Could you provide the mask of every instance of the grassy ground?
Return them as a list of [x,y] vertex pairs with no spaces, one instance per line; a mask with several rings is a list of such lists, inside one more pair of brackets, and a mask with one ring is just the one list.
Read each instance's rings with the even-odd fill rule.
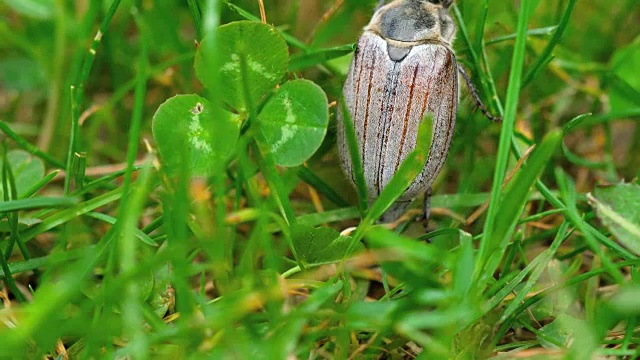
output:
[[[0,3],[0,124],[4,140],[0,215],[0,358],[130,358],[329,359],[640,358],[640,258],[640,127],[640,6],[636,0],[459,0],[452,11],[459,28],[455,49],[492,113],[503,116],[503,124],[492,123],[476,112],[463,87],[456,132],[447,163],[434,188],[434,214],[428,231],[408,218],[386,227],[374,225],[376,219],[404,188],[400,177],[378,203],[365,207],[340,171],[335,144],[335,115],[354,43],[372,13],[375,1],[264,0],[266,20],[282,33],[290,54],[276,52],[269,40],[228,32],[213,37],[217,25],[245,19],[260,21],[260,1],[174,1],[6,0]],[[311,131],[293,152],[276,151],[265,124],[276,118],[275,133],[281,130],[277,107],[269,101],[296,88],[314,105],[327,94],[330,119],[318,136]],[[224,46],[250,52],[263,45],[268,58],[256,65],[268,67],[285,58],[283,73],[256,98],[260,82],[251,77],[252,58],[240,56],[237,79],[221,77],[206,60],[225,64]],[[181,141],[181,118],[157,109],[175,94],[195,94],[203,97],[181,97],[194,116],[204,114],[219,120],[202,131],[210,136],[192,147]],[[419,153],[402,168],[406,175],[420,169]],[[213,146],[214,156],[195,159],[206,146]],[[167,133],[158,129],[161,116]]]

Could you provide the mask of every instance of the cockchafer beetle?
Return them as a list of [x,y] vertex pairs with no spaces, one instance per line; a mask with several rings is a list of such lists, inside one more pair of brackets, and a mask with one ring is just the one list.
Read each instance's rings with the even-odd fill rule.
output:
[[[492,119],[479,99],[463,68],[458,65],[452,46],[456,30],[453,20],[448,11],[454,0],[393,0],[387,4],[382,0],[359,40],[343,89],[345,104],[353,120],[364,169],[364,175],[370,202],[374,201],[393,176],[404,159],[415,149],[418,129],[427,112],[432,116],[432,138],[428,157],[424,168],[405,192],[381,218],[382,222],[393,221],[405,211],[411,201],[421,193],[425,193],[424,216],[428,220],[431,186],[444,164],[454,131],[459,94],[458,85],[458,73],[462,74],[478,107]],[[344,130],[343,117],[340,111],[338,117],[338,145],[343,169],[353,182],[352,165]]]

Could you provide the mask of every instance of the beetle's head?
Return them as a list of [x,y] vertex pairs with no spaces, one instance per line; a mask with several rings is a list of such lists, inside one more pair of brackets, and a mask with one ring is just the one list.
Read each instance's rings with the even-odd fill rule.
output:
[[448,10],[454,0],[394,0],[378,9],[374,15],[367,29],[377,33],[386,39],[402,42],[412,43],[421,42],[442,42],[450,45],[455,35],[455,26]]

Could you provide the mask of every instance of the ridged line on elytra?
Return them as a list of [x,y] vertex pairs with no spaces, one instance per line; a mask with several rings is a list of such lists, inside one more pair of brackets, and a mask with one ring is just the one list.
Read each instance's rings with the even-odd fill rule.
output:
[[[440,159],[440,161],[434,161],[433,159],[436,155],[432,151],[435,144],[432,140],[427,161],[427,163],[435,163],[437,167],[434,169],[434,173],[438,174],[444,163],[444,159],[443,158],[445,154],[442,150],[437,155]],[[445,144],[450,143],[452,135],[451,128],[453,125],[452,117],[455,117],[456,112],[454,107],[452,106],[449,112],[449,117],[446,121],[447,125]],[[453,54],[449,51],[447,51],[448,61],[443,68],[445,70],[449,67],[445,66],[451,63]],[[454,89],[456,91],[457,75],[454,68],[454,76],[453,83]],[[453,97],[451,98],[454,102],[454,106],[458,94],[453,93]],[[441,107],[438,109],[438,113],[435,118],[437,119],[440,113]],[[439,78],[443,78],[443,76],[439,74]],[[447,76],[446,72],[444,76]]]
[[[446,143],[449,144],[453,135],[452,128],[454,125],[457,107],[457,98],[458,94],[457,83],[458,85],[457,76],[458,76],[457,69],[457,62],[453,53],[447,50],[448,60],[447,64],[452,64],[453,74],[453,90],[451,98],[450,111],[450,117],[447,122],[447,130],[446,132],[447,136]],[[444,162],[443,160],[437,170],[437,173],[443,167]],[[446,157],[446,153],[441,155]]]
[[[447,122],[446,139],[446,143],[450,143],[452,135],[452,127],[454,122],[450,117]],[[447,62],[445,65],[445,69],[448,69],[447,65],[451,65],[456,66],[452,62],[454,58],[452,53],[447,51],[448,59],[447,57]],[[454,94],[451,98],[450,96],[451,101],[450,106],[451,111],[449,113],[455,116],[455,112],[453,111],[455,103],[454,104],[457,94],[455,93],[451,93]],[[456,90],[455,87],[457,76],[456,68],[454,66],[453,71],[453,77],[454,77],[452,85],[454,86],[454,90]],[[441,151],[440,157],[446,156],[446,153]],[[439,170],[444,162],[443,160],[437,170]]]
[[[356,54],[352,61],[354,61],[353,66],[356,69],[358,69],[358,78],[356,82],[356,100],[354,106],[352,120],[352,124],[354,127],[357,126],[355,122],[358,120],[358,101],[360,98],[360,81],[362,78],[362,70],[364,67],[362,60],[364,56],[364,52],[358,55],[359,50],[356,50]],[[351,164],[351,179],[355,185],[356,183],[355,171],[353,169],[353,164]],[[347,106],[347,111],[350,111]]]
[[[356,85],[356,92],[355,90],[356,96],[355,100],[354,113],[351,119],[356,120],[358,117],[358,101],[360,97],[359,95],[360,89],[360,85],[362,76],[363,66],[362,55],[364,54],[359,54],[362,56],[358,56],[358,53],[354,58],[354,67],[360,66],[359,68],[357,80]],[[352,121],[354,125],[355,127],[355,121]],[[358,63],[358,59],[360,59],[359,64]]]
[[376,187],[379,195],[381,192],[381,182],[382,174],[384,169],[383,164],[383,155],[382,157],[383,149],[386,153],[386,145],[388,141],[389,132],[391,124],[391,120],[393,116],[393,112],[395,108],[391,100],[397,92],[397,86],[400,63],[394,62],[393,64],[393,68],[387,78],[387,82],[390,86],[390,90],[385,93],[385,100],[383,104],[387,104],[384,109],[382,117],[384,121],[382,129],[385,137],[384,142],[384,146],[379,146],[378,166],[376,176]]
[[393,93],[391,96],[390,100],[393,99],[389,104],[390,113],[388,119],[387,117],[388,126],[385,126],[384,133],[385,134],[384,139],[383,150],[381,150],[379,160],[380,165],[379,174],[381,181],[385,172],[386,166],[386,156],[389,146],[388,146],[394,113],[396,107],[397,93],[398,86],[400,85],[400,81],[401,69],[398,69],[398,73],[394,82]]
[[[363,126],[363,135],[362,154],[361,154],[363,165],[365,162],[365,157],[367,137],[367,131],[369,116],[369,112],[371,96],[372,83],[375,66],[376,61],[376,57],[374,55],[372,58],[372,64],[369,75],[368,87],[367,96],[367,103],[365,111],[365,116]],[[357,96],[359,97],[359,93]]]
[[[434,77],[430,76],[429,78],[429,82],[427,84],[425,88],[427,91],[425,95],[424,94],[423,102],[421,110],[419,114],[419,123],[421,123],[424,119],[425,114],[427,109],[427,104],[431,94],[431,92],[429,91]],[[435,67],[436,61],[432,61],[432,66],[428,73],[430,74],[433,73]],[[397,171],[400,165],[400,162],[397,163],[395,171]]]
[[404,145],[407,132],[409,117],[411,112],[412,106],[415,83],[420,66],[418,63],[415,68],[410,88],[409,96],[409,100],[406,113],[405,114],[405,118],[403,124],[403,130],[398,149],[398,154],[396,163],[394,173],[398,170],[401,160],[402,154],[402,150]]
[[[434,173],[438,173],[437,169],[442,161],[435,161],[434,158],[441,158],[442,154],[442,150],[436,155],[434,151],[435,143],[434,138],[440,134],[439,130],[442,123],[440,120],[440,115],[442,111],[442,106],[439,106],[435,111],[433,115],[434,122],[433,125],[433,133],[428,155],[427,163],[432,163],[436,164],[436,168]],[[437,79],[442,79],[447,75],[446,70],[446,63],[437,75]],[[444,90],[441,85],[436,88],[439,90],[437,94],[437,98],[441,103]],[[440,48],[438,48],[436,57],[438,57]],[[446,119],[445,121],[450,121],[450,119]]]

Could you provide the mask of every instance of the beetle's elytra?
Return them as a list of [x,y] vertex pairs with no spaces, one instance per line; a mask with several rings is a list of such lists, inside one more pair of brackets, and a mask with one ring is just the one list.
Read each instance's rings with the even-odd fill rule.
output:
[[[383,0],[360,38],[343,90],[346,106],[353,120],[363,162],[365,179],[371,202],[375,199],[390,180],[402,162],[416,146],[417,130],[427,111],[432,115],[432,140],[427,161],[423,170],[397,202],[383,217],[381,221],[393,221],[404,211],[412,199],[426,192],[425,214],[428,218],[428,201],[431,186],[444,164],[454,131],[458,101],[458,66],[451,45],[455,35],[455,26],[448,10],[453,0],[395,0],[385,5]],[[342,115],[339,114],[338,144],[343,168],[347,174],[352,174],[352,165],[342,123]]]

